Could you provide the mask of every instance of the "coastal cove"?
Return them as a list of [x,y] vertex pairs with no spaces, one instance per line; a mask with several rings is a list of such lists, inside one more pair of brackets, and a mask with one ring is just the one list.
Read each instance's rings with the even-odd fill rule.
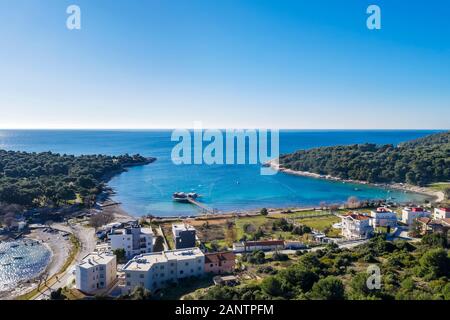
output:
[[[97,154],[114,155],[139,153],[147,157],[156,157],[157,161],[147,166],[140,166],[128,168],[127,172],[114,176],[108,183],[115,191],[113,199],[121,203],[126,212],[136,216],[151,214],[160,216],[191,215],[199,214],[199,210],[191,205],[174,203],[170,197],[174,191],[195,191],[202,196],[200,200],[208,207],[215,208],[220,212],[238,211],[242,212],[263,207],[278,208],[285,207],[316,206],[323,201],[330,203],[341,203],[351,196],[355,196],[361,199],[383,199],[390,198],[400,202],[421,202],[427,197],[423,194],[407,193],[400,190],[391,190],[381,187],[315,179],[279,173],[273,176],[260,176],[260,165],[176,165],[172,163],[170,156],[172,148],[177,143],[170,140],[171,131],[167,130],[132,131],[104,130],[95,131],[57,130],[1,130],[0,135],[0,148],[8,150],[33,151],[37,152],[48,151],[78,155],[83,154]],[[358,131],[318,130],[296,131],[280,131],[280,153],[286,153],[314,147],[371,142],[379,144],[395,144],[427,135],[437,131]]]

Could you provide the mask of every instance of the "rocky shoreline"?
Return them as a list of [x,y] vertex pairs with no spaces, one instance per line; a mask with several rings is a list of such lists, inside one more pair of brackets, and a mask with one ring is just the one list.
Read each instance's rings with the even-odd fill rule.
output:
[[444,193],[441,191],[436,191],[429,188],[410,185],[403,183],[392,183],[388,184],[380,183],[370,183],[366,181],[362,181],[349,179],[343,179],[336,177],[328,175],[323,175],[315,173],[304,171],[298,171],[282,167],[279,163],[278,159],[275,159],[268,162],[266,166],[270,166],[274,170],[288,174],[319,179],[359,184],[398,190],[403,191],[422,194],[433,198],[435,202],[440,202],[444,201],[445,197]]

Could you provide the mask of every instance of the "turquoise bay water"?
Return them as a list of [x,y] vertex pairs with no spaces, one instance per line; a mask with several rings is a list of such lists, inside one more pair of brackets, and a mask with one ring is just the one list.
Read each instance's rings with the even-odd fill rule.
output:
[[32,240],[16,240],[18,241],[4,242],[0,242],[0,292],[8,290],[16,286],[19,281],[26,280],[34,277],[41,273],[45,269],[51,258],[51,251],[45,246]]
[[[157,161],[147,166],[131,168],[127,172],[113,178],[108,184],[117,191],[115,199],[121,202],[126,210],[137,216],[148,214],[165,216],[198,214],[198,210],[190,204],[173,203],[171,196],[174,191],[195,191],[202,195],[201,201],[213,208],[223,211],[238,210],[242,211],[263,207],[312,206],[321,202],[336,203],[343,202],[351,196],[355,196],[361,199],[382,199],[392,197],[401,202],[412,201],[423,201],[424,196],[396,191],[390,191],[380,188],[314,179],[289,175],[280,173],[272,176],[261,176],[259,165],[174,165],[171,160],[171,150],[176,143],[170,140],[171,130],[147,131],[131,130],[127,131],[111,130],[107,131],[35,130],[0,130],[0,148],[10,150],[34,151],[38,152],[49,151],[70,154],[105,154],[114,155],[126,153],[157,157]],[[379,144],[391,143],[395,144],[427,135],[437,131],[374,131],[309,130],[305,131],[280,131],[280,152],[285,153],[314,147],[371,142]]]

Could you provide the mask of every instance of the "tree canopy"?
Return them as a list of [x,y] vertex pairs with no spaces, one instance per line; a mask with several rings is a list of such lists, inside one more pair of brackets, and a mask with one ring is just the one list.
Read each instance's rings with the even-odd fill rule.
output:
[[308,150],[300,150],[293,153],[280,156],[279,162],[281,167],[299,171],[303,171],[332,176],[343,179],[359,180],[374,183],[384,183],[399,182],[423,186],[430,183],[450,180],[450,131],[435,134],[401,144],[397,146],[392,145],[360,144],[341,146],[321,147]]
[[32,153],[0,150],[0,202],[11,204],[16,204],[31,207],[46,206],[50,204],[59,205],[78,198],[82,201],[87,201],[102,191],[104,181],[114,174],[124,171],[126,167],[134,165],[145,164],[152,162],[154,158],[146,158],[140,155],[132,155],[111,156],[101,155],[84,155],[78,156],[53,153],[49,152],[37,153]]

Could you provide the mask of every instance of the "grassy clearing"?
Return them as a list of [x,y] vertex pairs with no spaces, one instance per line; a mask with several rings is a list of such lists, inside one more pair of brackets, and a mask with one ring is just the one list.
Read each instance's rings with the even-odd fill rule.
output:
[[[238,241],[244,237],[251,238],[258,230],[262,230],[264,235],[260,239],[281,239],[301,241],[308,241],[307,237],[296,235],[289,231],[273,230],[273,223],[278,220],[283,218],[290,219],[295,219],[297,223],[305,225],[317,230],[324,232],[331,237],[340,237],[340,230],[332,228],[333,224],[340,221],[340,218],[329,214],[328,211],[317,211],[311,210],[309,211],[299,211],[285,214],[277,213],[272,213],[266,216],[261,215],[240,217],[229,217],[221,219],[212,219],[192,220],[187,222],[196,228],[199,239],[207,248],[211,248],[213,243],[220,247],[231,247],[233,242]],[[161,225],[163,231],[170,246],[174,248],[171,228],[172,223],[165,223]]]
[[433,183],[428,186],[430,188],[436,191],[445,191],[446,189],[450,189],[450,183],[446,182],[441,182],[437,183]]
[[326,229],[331,228],[332,230],[332,225],[335,223],[340,222],[340,218],[336,216],[332,215],[332,216],[319,217],[309,218],[305,218],[301,220],[301,224],[303,224],[311,228],[322,232],[326,231]]
[[326,211],[322,211],[311,210],[307,211],[295,211],[287,213],[272,213],[271,212],[270,217],[277,218],[302,218],[306,217],[311,216],[322,214],[328,212]]

